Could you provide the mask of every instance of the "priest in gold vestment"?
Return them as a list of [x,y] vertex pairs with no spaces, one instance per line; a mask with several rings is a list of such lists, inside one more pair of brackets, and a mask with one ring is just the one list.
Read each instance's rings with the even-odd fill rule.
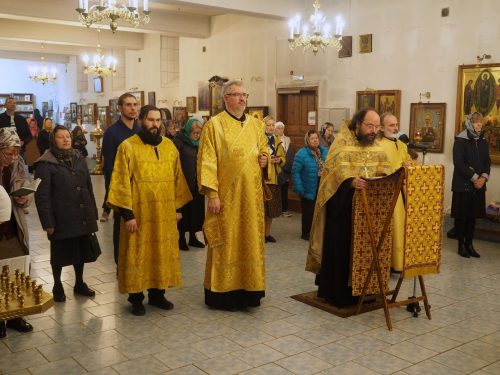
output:
[[267,171],[269,152],[264,123],[251,116],[245,115],[246,101],[248,96],[241,81],[229,81],[223,87],[223,98],[226,110],[213,117],[204,125],[199,147],[197,166],[198,185],[201,193],[208,197],[208,209],[203,229],[208,244],[204,284],[205,292],[205,303],[210,307],[232,311],[260,305],[260,300],[265,294],[263,173]]
[[174,144],[160,135],[161,114],[158,108],[151,106],[143,106],[138,117],[142,127],[137,134],[127,139],[119,146],[114,165],[108,197],[108,204],[119,211],[122,216],[119,245],[118,268],[118,281],[120,293],[128,293],[133,315],[145,315],[145,309],[142,303],[144,296],[143,291],[148,289],[148,304],[168,310],[173,308],[173,304],[165,298],[165,288],[181,285],[181,274],[178,243],[177,221],[182,217],[179,211],[182,206],[192,199],[189,189],[182,171],[178,152]]
[[[377,139],[378,144],[386,151],[390,164],[394,171],[402,167],[409,166],[413,164],[411,156],[409,155],[407,146],[401,140],[397,139],[396,135],[399,131],[398,120],[393,114],[389,113],[381,114],[381,130]],[[394,211],[392,223],[392,229],[393,239],[391,268],[396,271],[402,271],[403,267],[404,245],[405,208],[402,196],[400,193]]]
[[345,307],[356,303],[357,298],[352,296],[352,288],[349,281],[350,266],[352,222],[352,202],[355,189],[366,189],[366,178],[371,178],[391,174],[392,169],[384,151],[375,141],[375,137],[380,125],[380,118],[374,110],[365,109],[355,114],[349,125],[343,125],[328,153],[318,191],[310,239],[310,246],[305,269],[316,274],[316,283],[318,287],[318,297],[324,298],[331,304],[338,307]]

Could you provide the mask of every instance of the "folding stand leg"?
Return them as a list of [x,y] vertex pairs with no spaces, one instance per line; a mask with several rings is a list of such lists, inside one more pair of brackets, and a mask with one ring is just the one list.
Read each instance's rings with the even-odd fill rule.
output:
[[429,305],[426,291],[424,283],[423,277],[424,276],[420,275],[418,277],[422,294],[423,298],[424,306],[426,313],[427,316],[430,321],[431,318],[430,305]]

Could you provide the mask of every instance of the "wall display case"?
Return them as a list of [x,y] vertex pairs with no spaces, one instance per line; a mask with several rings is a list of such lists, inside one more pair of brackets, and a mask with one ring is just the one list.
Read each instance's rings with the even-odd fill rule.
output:
[[106,130],[111,124],[110,114],[110,110],[109,106],[101,106],[97,107],[97,114],[100,124],[101,129]]

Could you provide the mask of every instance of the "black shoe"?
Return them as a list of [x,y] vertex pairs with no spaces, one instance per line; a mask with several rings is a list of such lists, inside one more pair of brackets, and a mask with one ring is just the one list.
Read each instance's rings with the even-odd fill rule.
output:
[[158,308],[166,310],[170,310],[174,308],[174,304],[166,299],[164,295],[160,295],[162,296],[156,296],[153,298],[149,297],[148,304],[152,306],[158,307]]
[[17,318],[16,318],[9,320],[7,320],[6,327],[12,329],[16,330],[19,332],[24,332],[22,333],[30,332],[33,330],[33,326],[21,317]]
[[309,241],[310,237],[310,234],[302,234],[301,239],[308,241]]
[[83,284],[75,285],[74,290],[74,294],[79,295],[81,295],[87,297],[94,297],[95,295],[95,291],[89,288],[86,283],[81,283]]
[[206,246],[202,242],[195,238],[189,240],[188,245],[194,247],[199,248],[203,248]]
[[466,242],[465,246],[467,250],[467,251],[471,257],[480,258],[480,254],[475,250],[472,244],[473,243],[467,244]]
[[62,284],[55,284],[52,291],[54,300],[56,302],[65,302],[66,300],[65,292],[63,287]]
[[132,303],[132,311],[131,309],[132,314],[137,316],[141,316],[145,315],[146,311],[144,305],[141,303],[143,302],[136,302]]
[[276,243],[276,239],[273,236],[269,235],[270,236],[265,236],[265,242]]
[[0,321],[0,339],[5,338],[6,336],[6,325],[5,321]]
[[459,242],[458,247],[458,254],[463,257],[468,258],[470,258],[470,255],[464,243]]
[[189,249],[189,248],[184,237],[183,239],[182,236],[179,240],[179,249],[183,251],[188,251]]

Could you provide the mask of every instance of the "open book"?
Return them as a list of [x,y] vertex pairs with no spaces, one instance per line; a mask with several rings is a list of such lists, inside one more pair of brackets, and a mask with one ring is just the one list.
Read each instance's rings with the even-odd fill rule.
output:
[[31,182],[27,185],[20,188],[10,193],[10,195],[16,197],[25,196],[34,193],[37,189],[39,185],[42,180],[39,177]]

